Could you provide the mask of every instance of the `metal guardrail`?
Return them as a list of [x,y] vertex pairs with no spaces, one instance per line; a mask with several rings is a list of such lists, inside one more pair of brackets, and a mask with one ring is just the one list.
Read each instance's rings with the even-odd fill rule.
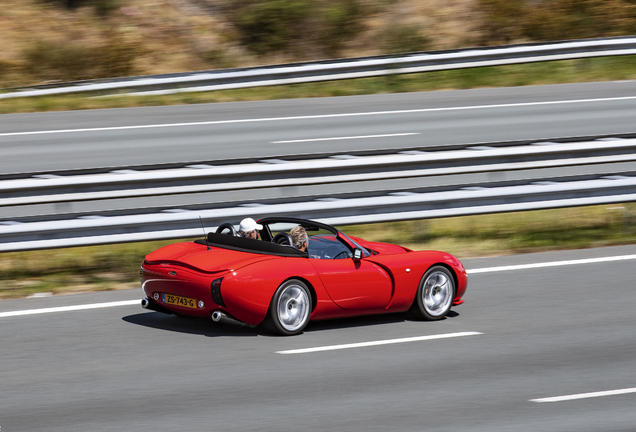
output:
[[[209,228],[228,221],[235,222],[246,216],[258,217],[282,215],[305,217],[337,225],[456,216],[636,201],[636,138],[574,143],[533,143],[516,146],[497,147],[497,143],[457,150],[426,153],[411,149],[401,153],[335,159],[326,157],[313,160],[264,162],[204,168],[162,170],[122,174],[105,174],[29,179],[0,180],[0,207],[8,208],[51,203],[84,201],[88,203],[128,197],[134,206],[139,196],[163,197],[205,191],[233,190],[244,196],[248,191],[307,185],[317,186],[322,193],[309,192],[291,196],[242,201],[219,201],[210,205],[168,206],[169,200],[153,208],[133,207],[126,210],[81,212],[0,220],[0,252],[201,236],[200,216]],[[442,186],[418,186],[419,180],[428,178],[439,179],[448,178],[459,179]],[[386,181],[405,178],[409,187],[391,188]],[[365,187],[334,192],[336,188],[348,183]],[[476,182],[470,175],[492,175],[493,180]],[[523,173],[515,180],[501,180],[512,172]],[[572,167],[578,168],[577,173],[565,173]]]
[[223,220],[237,221],[244,217],[260,217],[282,215],[308,217],[334,225],[355,224],[482,214],[626,202],[636,201],[636,177],[626,177],[550,184],[536,184],[497,188],[475,188],[445,192],[396,194],[380,197],[341,199],[296,203],[264,205],[255,207],[235,207],[194,212],[190,211],[129,216],[101,217],[64,221],[36,222],[0,227],[0,252],[115,243],[200,236],[199,217],[206,221],[206,225],[217,224]]
[[[39,204],[172,195],[306,185],[320,185],[379,180],[518,170],[589,164],[627,162],[636,160],[636,139],[624,139],[615,141],[597,141],[577,143],[536,143],[529,145],[497,148],[488,146],[471,146],[462,150],[444,151],[430,153],[422,151],[398,151],[391,155],[358,157],[354,156],[297,161],[265,160],[259,163],[230,165],[217,167],[202,165],[191,168],[137,172],[125,170],[117,170],[112,173],[95,175],[55,176],[0,181],[0,207]],[[31,191],[38,194],[30,196]]]
[[484,47],[443,51],[410,53],[398,56],[378,56],[234,69],[214,70],[186,73],[129,77],[117,79],[92,80],[31,87],[12,92],[0,94],[0,99],[9,98],[62,94],[80,92],[103,92],[123,90],[134,91],[144,94],[165,94],[182,92],[207,91],[336,80],[478,67],[608,56],[631,55],[636,54],[636,36],[564,41],[547,43]]

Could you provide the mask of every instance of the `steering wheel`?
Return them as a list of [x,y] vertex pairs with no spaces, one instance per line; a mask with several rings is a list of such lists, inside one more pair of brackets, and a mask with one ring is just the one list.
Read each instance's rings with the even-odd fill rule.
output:
[[272,242],[277,244],[291,247],[296,249],[295,244],[294,246],[293,240],[290,234],[283,232],[281,232],[276,235],[272,241]]
[[217,228],[216,233],[218,234],[222,234],[224,230],[230,231],[226,233],[227,235],[238,236],[238,234],[236,230],[232,224],[228,223],[223,223]]
[[330,245],[324,250],[322,254],[323,258],[328,259],[335,259],[340,255],[347,252],[343,251],[340,246],[334,245]]
[[340,256],[344,254],[344,257],[342,258],[349,258],[350,256],[349,252],[345,250],[343,250],[335,256],[334,255],[333,259],[339,259]]

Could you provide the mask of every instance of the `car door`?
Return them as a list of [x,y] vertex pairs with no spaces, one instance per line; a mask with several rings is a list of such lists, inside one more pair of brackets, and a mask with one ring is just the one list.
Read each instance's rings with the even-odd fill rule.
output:
[[343,251],[326,254],[312,254],[312,243],[310,239],[309,248],[310,262],[316,270],[331,299],[341,308],[356,310],[366,310],[385,309],[389,304],[393,291],[392,279],[383,268],[363,258],[359,260],[353,260],[347,247],[334,238],[331,249],[335,249],[337,244]]

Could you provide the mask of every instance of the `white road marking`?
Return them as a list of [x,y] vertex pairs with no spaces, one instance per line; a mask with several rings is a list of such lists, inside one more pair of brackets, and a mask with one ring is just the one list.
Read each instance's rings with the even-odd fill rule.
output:
[[300,349],[280,351],[275,352],[278,354],[298,354],[345,349],[394,344],[440,339],[478,335],[484,334],[479,332],[460,332],[458,333],[454,333],[434,335],[415,337],[375,341],[347,344]]
[[0,318],[6,317],[19,316],[38,314],[62,312],[93,309],[133,305],[140,305],[140,300],[128,300],[126,301],[99,303],[69,306],[24,310],[5,312],[0,312]]
[[418,135],[421,133],[399,133],[395,134],[372,135],[362,136],[336,137],[328,138],[324,138],[306,139],[294,140],[278,141],[270,142],[275,144],[282,143],[295,143],[308,142],[323,141],[346,140],[360,139],[375,138],[394,137],[403,136]]
[[632,393],[636,393],[636,388],[627,388],[629,389],[624,389],[605,391],[586,393],[544,398],[534,399],[528,400],[531,402],[541,403],[556,402],[573,400],[591,398],[619,395]]
[[267,118],[242,119],[196,122],[190,122],[167,124],[139,125],[106,127],[41,131],[19,132],[0,133],[0,136],[11,136],[66,133],[91,132],[155,128],[195,126],[209,125],[264,122],[299,120],[364,116],[405,114],[412,113],[452,111],[485,109],[506,108],[530,106],[587,103],[629,100],[636,99],[636,96],[626,96],[623,97],[571,100],[535,102],[468,106],[437,108],[429,108],[405,110],[332,114]]
[[636,255],[626,255],[620,256],[595,258],[561,261],[538,263],[504,266],[467,270],[467,274],[471,274],[495,272],[540,268],[573,265],[598,263],[618,261],[628,260],[632,260],[636,259]]

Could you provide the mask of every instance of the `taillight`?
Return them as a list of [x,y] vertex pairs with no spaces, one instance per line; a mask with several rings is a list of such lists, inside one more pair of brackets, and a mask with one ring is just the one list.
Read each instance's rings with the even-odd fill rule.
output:
[[211,284],[211,295],[212,299],[217,305],[226,307],[225,306],[224,301],[223,301],[221,293],[221,284],[223,280],[223,278],[219,278],[214,280],[213,280]]

